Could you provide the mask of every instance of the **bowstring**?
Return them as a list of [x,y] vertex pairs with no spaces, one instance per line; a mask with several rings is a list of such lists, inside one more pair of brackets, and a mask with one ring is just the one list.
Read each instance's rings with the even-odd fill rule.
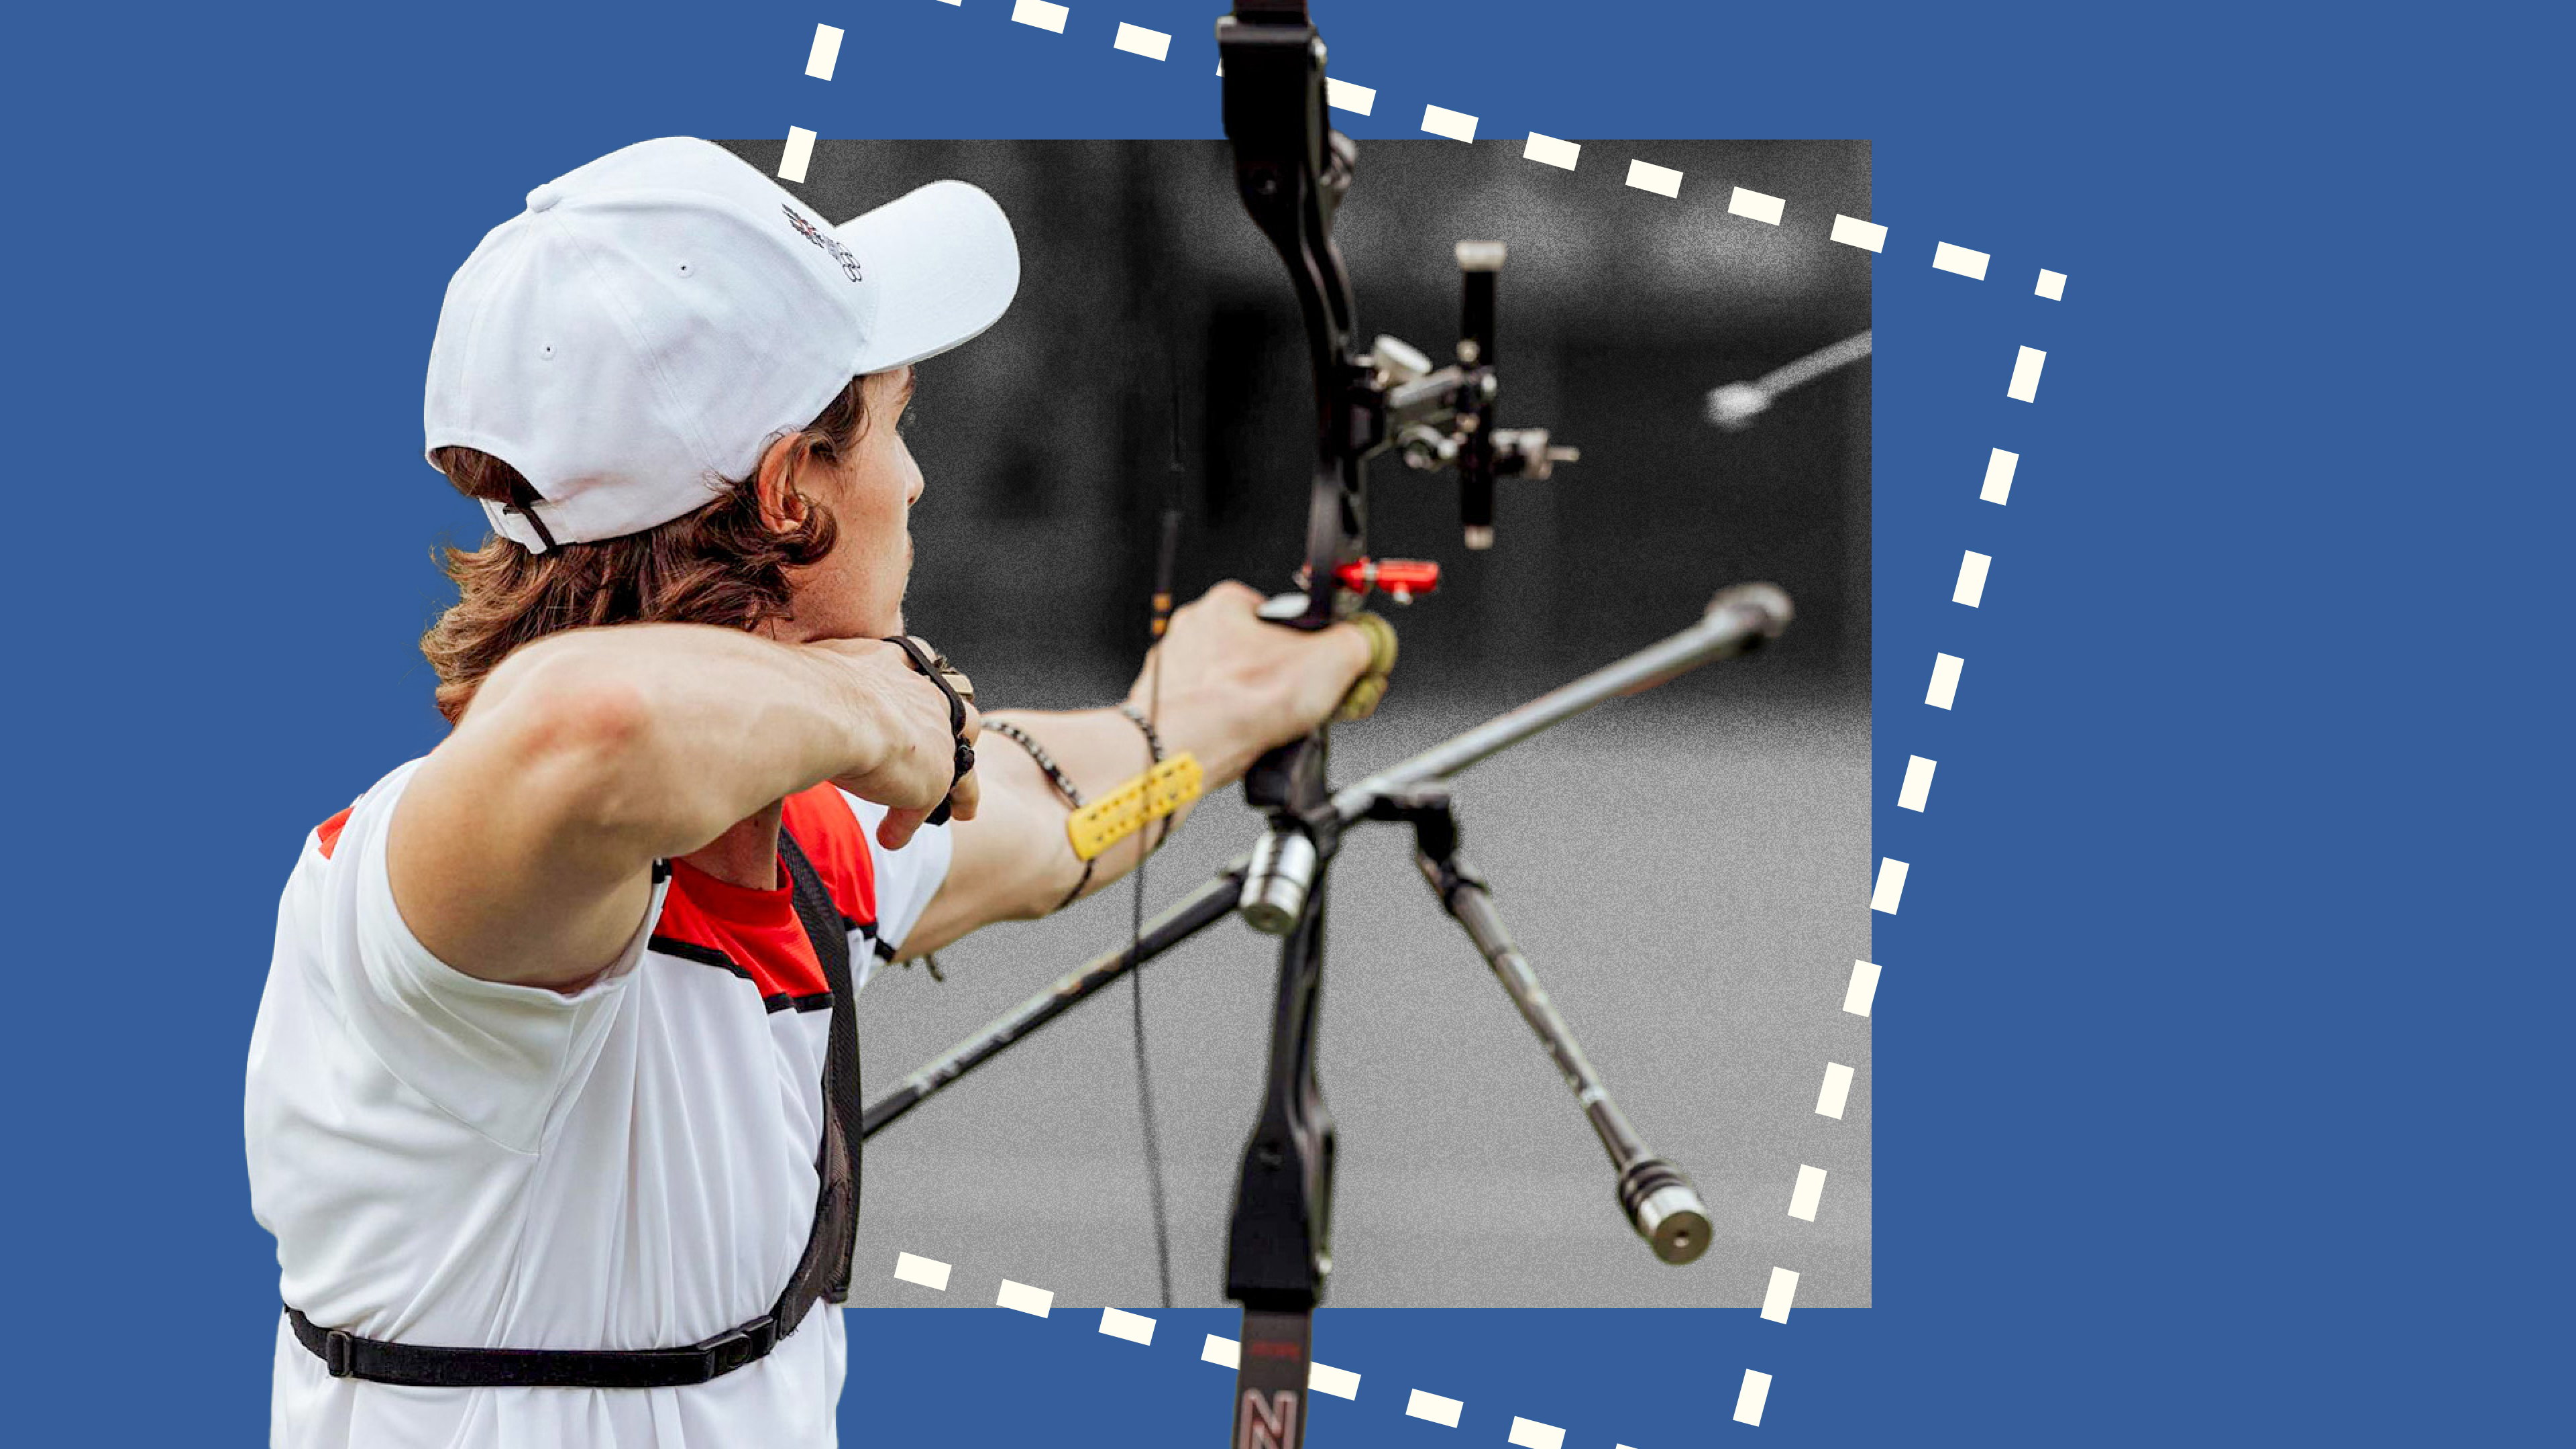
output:
[[[1131,1021],[1162,1308],[1174,1307],[1171,1256],[1165,1192],[1148,1061],[1142,984],[1141,941],[1147,863],[1152,852],[1140,827],[1137,838],[1140,853],[1131,894],[1131,944],[1128,973],[1131,984]],[[1159,646],[1168,629],[1181,514],[1177,506],[1176,479],[1181,472],[1179,384],[1177,366],[1172,371],[1170,469],[1167,476],[1149,648],[1147,717],[1158,732],[1162,657]],[[1167,815],[1154,843],[1168,837],[1172,822]],[[1147,771],[1155,765],[1149,743]]]

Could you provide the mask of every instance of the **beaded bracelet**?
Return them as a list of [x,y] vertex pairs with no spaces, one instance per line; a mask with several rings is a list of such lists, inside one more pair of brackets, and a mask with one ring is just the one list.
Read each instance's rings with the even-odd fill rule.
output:
[[[1079,790],[1046,750],[1027,732],[1006,720],[986,718],[980,721],[982,729],[1000,734],[1021,746],[1042,771],[1055,791],[1072,810],[1080,810],[1085,803]],[[1081,878],[1054,910],[1061,911],[1080,897],[1092,878],[1095,862],[1085,859]]]
[[[1130,702],[1122,701],[1117,707],[1118,711],[1138,727],[1148,743],[1152,763],[1159,765],[1165,760],[1165,748],[1152,721]],[[1164,816],[1151,845],[1146,848],[1146,854],[1157,853],[1168,837],[1172,823],[1171,816]]]

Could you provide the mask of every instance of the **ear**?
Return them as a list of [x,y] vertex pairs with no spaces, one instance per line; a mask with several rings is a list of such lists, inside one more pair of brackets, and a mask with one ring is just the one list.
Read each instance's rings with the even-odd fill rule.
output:
[[760,512],[764,525],[777,532],[790,532],[804,523],[810,506],[794,484],[797,463],[802,457],[795,434],[790,434],[774,441],[765,452],[757,470],[756,483]]

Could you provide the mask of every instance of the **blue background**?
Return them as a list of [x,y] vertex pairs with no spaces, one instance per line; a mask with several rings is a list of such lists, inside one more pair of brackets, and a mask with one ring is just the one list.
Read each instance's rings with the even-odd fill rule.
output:
[[[1326,1312],[1318,1352],[1368,1376],[1359,1401],[1319,1400],[1314,1444],[1499,1444],[1514,1414],[1566,1427],[1568,1449],[1744,1442],[2517,1442],[2565,1434],[2542,1392],[2566,1376],[2565,949],[2548,929],[2567,782],[2563,627],[2565,222],[2564,21],[2533,7],[2390,8],[1385,4],[1322,4],[1336,69],[1380,88],[1359,136],[1408,136],[1424,102],[1478,114],[1482,136],[1867,136],[1876,142],[1876,624],[1879,850],[1914,862],[1901,914],[1878,925],[1875,1307],[1760,1322],[1749,1312]],[[645,135],[1210,136],[1218,131],[1209,6],[1082,0],[1062,37],[1007,23],[1008,0],[802,0],[796,4],[120,9],[93,22],[64,7],[14,21],[8,250],[14,564],[9,1276],[13,1442],[256,1443],[265,1420],[275,1270],[242,1181],[239,1078],[278,888],[306,827],[435,735],[421,664],[402,647],[434,596],[420,541],[469,523],[417,463],[420,370],[446,275],[530,183]],[[993,1312],[856,1316],[849,1442],[1213,1443],[1229,1377],[1193,1355],[1223,1315],[1176,1313],[1149,1350],[1098,1335],[1091,1316]],[[1941,760],[1929,815],[1893,810],[1906,753]],[[1997,557],[1981,610],[1946,602],[1962,547]],[[1956,711],[1920,704],[1935,649],[1969,659]],[[2023,454],[2009,508],[1974,501],[1989,446]],[[2036,407],[2001,396],[2016,345],[2050,352]],[[1400,1413],[1414,1385],[1466,1401],[1458,1436]],[[800,75],[816,21],[849,30],[835,82]],[[1177,36],[1165,65],[1110,51],[1121,18]],[[1744,1367],[1777,1376],[1759,1430],[1728,1422]],[[1993,252],[1983,284],[1930,270],[1936,238]],[[2041,265],[2070,275],[2064,303],[2029,295]]]

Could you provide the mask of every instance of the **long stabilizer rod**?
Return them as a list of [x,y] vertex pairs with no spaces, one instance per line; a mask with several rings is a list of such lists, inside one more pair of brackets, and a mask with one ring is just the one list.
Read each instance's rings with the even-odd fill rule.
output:
[[1611,698],[1643,691],[1706,663],[1738,654],[1784,631],[1794,613],[1786,592],[1768,583],[1746,583],[1719,592],[1697,624],[1529,702],[1400,763],[1335,792],[1331,808],[1344,824],[1368,815],[1375,800],[1403,796],[1430,783],[1451,778],[1472,765]]
[[[1786,593],[1768,583],[1748,583],[1721,591],[1697,624],[1501,715],[1334,794],[1330,806],[1345,825],[1368,815],[1375,803],[1444,779],[1610,698],[1642,691],[1707,662],[1738,654],[1785,629],[1793,613]],[[1133,968],[1153,959],[1238,909],[1250,855],[1234,858],[1217,875],[1148,921],[1138,942],[1099,954],[905,1079],[892,1093],[865,1108],[861,1132],[864,1141],[1011,1044]]]

